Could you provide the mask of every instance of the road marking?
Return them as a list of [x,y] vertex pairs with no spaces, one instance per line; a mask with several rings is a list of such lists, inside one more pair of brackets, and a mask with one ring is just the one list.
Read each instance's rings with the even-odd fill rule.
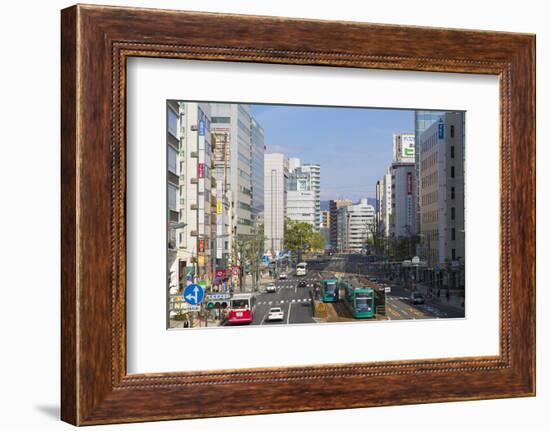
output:
[[287,326],[289,323],[290,315],[291,311],[292,303],[289,304],[288,312],[287,321]]

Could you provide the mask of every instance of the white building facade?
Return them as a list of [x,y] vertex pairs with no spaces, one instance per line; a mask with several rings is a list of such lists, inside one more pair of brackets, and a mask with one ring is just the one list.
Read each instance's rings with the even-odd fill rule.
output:
[[264,212],[263,216],[264,220],[265,251],[271,253],[272,255],[277,254],[284,249],[284,238],[285,220],[287,216],[287,198],[289,174],[289,162],[287,157],[281,153],[266,153],[264,156]]
[[230,241],[234,238],[247,238],[253,233],[252,201],[252,182],[251,178],[252,172],[251,147],[251,117],[249,105],[240,104],[212,103],[211,108],[212,126],[211,124],[212,133],[224,142],[228,152],[223,166],[216,164],[214,174],[217,183],[220,180],[224,182],[231,209],[231,232]]
[[367,250],[369,239],[373,236],[375,227],[375,208],[369,204],[366,198],[362,198],[358,203],[340,207],[337,211],[337,243],[339,252],[356,253]]
[[442,267],[447,264],[459,267],[464,264],[465,259],[464,202],[464,112],[449,112],[441,115],[439,119],[424,131],[419,141],[421,153],[420,180],[420,225],[422,242],[421,247],[423,254],[431,267]]
[[302,173],[310,173],[311,190],[314,194],[315,200],[315,218],[314,227],[318,231],[322,228],[321,213],[320,195],[321,187],[321,168],[319,164],[303,164],[300,166]]

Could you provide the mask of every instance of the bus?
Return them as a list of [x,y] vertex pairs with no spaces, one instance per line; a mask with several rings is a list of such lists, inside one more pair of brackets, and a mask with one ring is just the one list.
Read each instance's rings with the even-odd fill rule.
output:
[[248,293],[239,293],[232,296],[230,300],[230,306],[227,318],[227,324],[231,325],[242,324],[249,324],[253,322],[255,307],[255,295]]
[[338,302],[339,298],[339,281],[336,277],[332,279],[325,279],[321,280],[321,298],[324,303],[330,302]]
[[375,296],[373,288],[365,287],[354,287],[348,282],[344,282],[345,294],[345,300],[350,308],[354,318],[373,318],[375,314]]
[[299,263],[298,263],[296,267],[296,276],[306,276],[307,274],[307,263],[303,262]]

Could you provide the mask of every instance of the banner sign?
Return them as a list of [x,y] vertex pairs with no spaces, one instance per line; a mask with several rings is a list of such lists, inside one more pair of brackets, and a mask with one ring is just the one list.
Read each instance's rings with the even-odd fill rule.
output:
[[215,274],[216,278],[226,278],[227,276],[227,270],[225,269],[216,269]]

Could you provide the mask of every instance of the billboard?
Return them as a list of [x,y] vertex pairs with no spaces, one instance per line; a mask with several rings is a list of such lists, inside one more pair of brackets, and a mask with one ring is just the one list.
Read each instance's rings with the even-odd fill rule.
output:
[[403,159],[414,159],[415,155],[415,134],[401,134],[401,155]]

